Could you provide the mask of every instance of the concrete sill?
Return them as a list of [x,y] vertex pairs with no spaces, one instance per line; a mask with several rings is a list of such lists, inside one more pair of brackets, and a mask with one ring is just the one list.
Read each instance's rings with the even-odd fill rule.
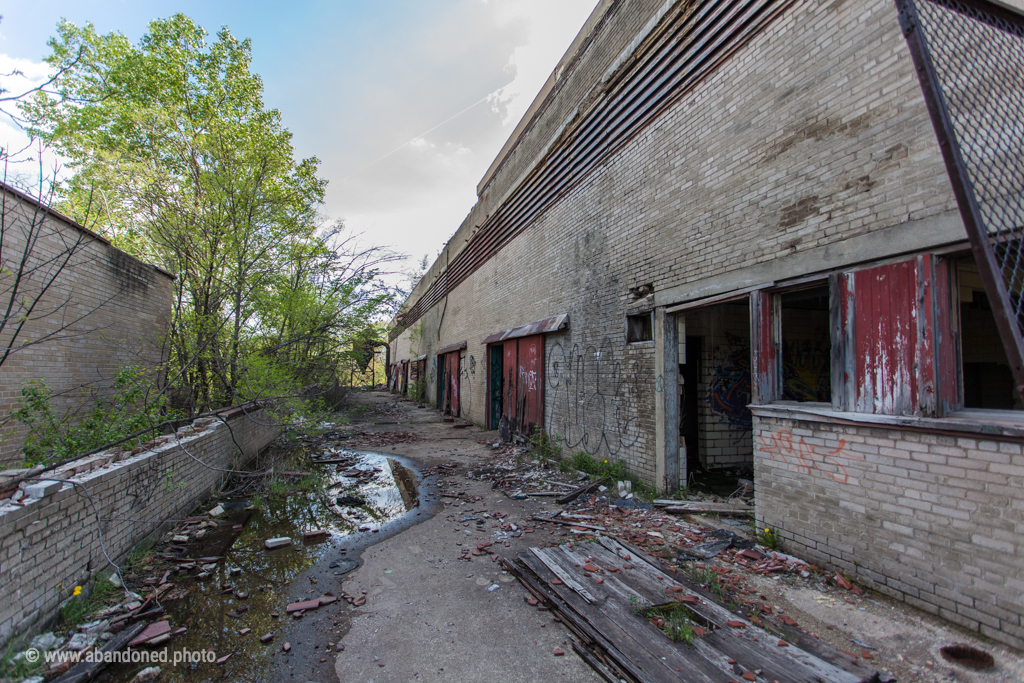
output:
[[1024,440],[1024,411],[970,409],[956,412],[942,418],[883,415],[833,410],[829,403],[806,403],[790,401],[778,401],[770,404],[749,406],[756,417],[792,419],[816,422],[835,423],[948,434],[955,436],[981,436],[1006,439],[1015,441]]

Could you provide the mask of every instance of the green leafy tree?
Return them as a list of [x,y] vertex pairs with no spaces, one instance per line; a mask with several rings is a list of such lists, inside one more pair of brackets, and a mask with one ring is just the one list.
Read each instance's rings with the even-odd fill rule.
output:
[[118,246],[177,274],[168,376],[179,382],[173,394],[175,404],[197,411],[261,396],[279,394],[336,374],[346,336],[391,304],[391,293],[377,281],[382,266],[395,257],[379,250],[358,250],[339,224],[323,231],[317,213],[327,183],[317,175],[318,159],[294,160],[290,133],[283,127],[279,111],[265,108],[261,78],[250,71],[251,45],[223,28],[211,42],[203,29],[181,14],[153,22],[137,46],[119,33],[99,35],[91,24],[81,27],[61,21],[47,60],[57,73],[49,93],[40,93],[21,108],[33,132],[65,156],[73,174],[64,188],[62,210],[77,218],[91,206],[92,222]]

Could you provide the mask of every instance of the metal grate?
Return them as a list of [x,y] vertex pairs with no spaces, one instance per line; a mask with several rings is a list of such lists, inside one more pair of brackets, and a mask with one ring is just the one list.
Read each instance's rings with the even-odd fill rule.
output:
[[896,0],[902,29],[912,53],[930,113],[959,206],[1013,372],[1018,392],[1024,395],[1024,21],[1024,15],[984,0]]

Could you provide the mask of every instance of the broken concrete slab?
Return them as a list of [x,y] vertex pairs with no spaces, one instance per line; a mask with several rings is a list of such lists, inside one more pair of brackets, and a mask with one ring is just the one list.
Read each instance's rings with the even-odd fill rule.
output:
[[292,539],[288,537],[278,537],[276,538],[267,539],[264,544],[267,549],[274,549],[287,546],[292,544]]

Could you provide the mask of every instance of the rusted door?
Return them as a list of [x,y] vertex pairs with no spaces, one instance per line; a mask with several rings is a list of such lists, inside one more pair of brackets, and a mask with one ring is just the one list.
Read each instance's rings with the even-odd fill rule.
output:
[[543,425],[543,335],[536,335],[506,341],[503,345],[503,376],[502,415],[507,423],[509,432],[528,435]]
[[444,414],[459,416],[459,351],[448,353],[442,356],[440,365],[442,369],[442,380],[440,384],[442,395],[440,403]]
[[520,419],[523,434],[529,435],[543,425],[543,404],[542,397],[543,375],[543,337],[539,335],[519,339],[517,391],[519,398],[518,402]]
[[401,381],[402,379],[401,394],[405,396],[408,392],[409,374],[409,361],[403,361],[402,366]]
[[519,357],[519,340],[511,339],[504,344],[504,354],[502,358],[503,392],[501,404],[501,415],[504,419],[509,434],[519,431],[519,414],[516,403],[517,396],[516,389],[516,379],[519,375],[518,369]]

